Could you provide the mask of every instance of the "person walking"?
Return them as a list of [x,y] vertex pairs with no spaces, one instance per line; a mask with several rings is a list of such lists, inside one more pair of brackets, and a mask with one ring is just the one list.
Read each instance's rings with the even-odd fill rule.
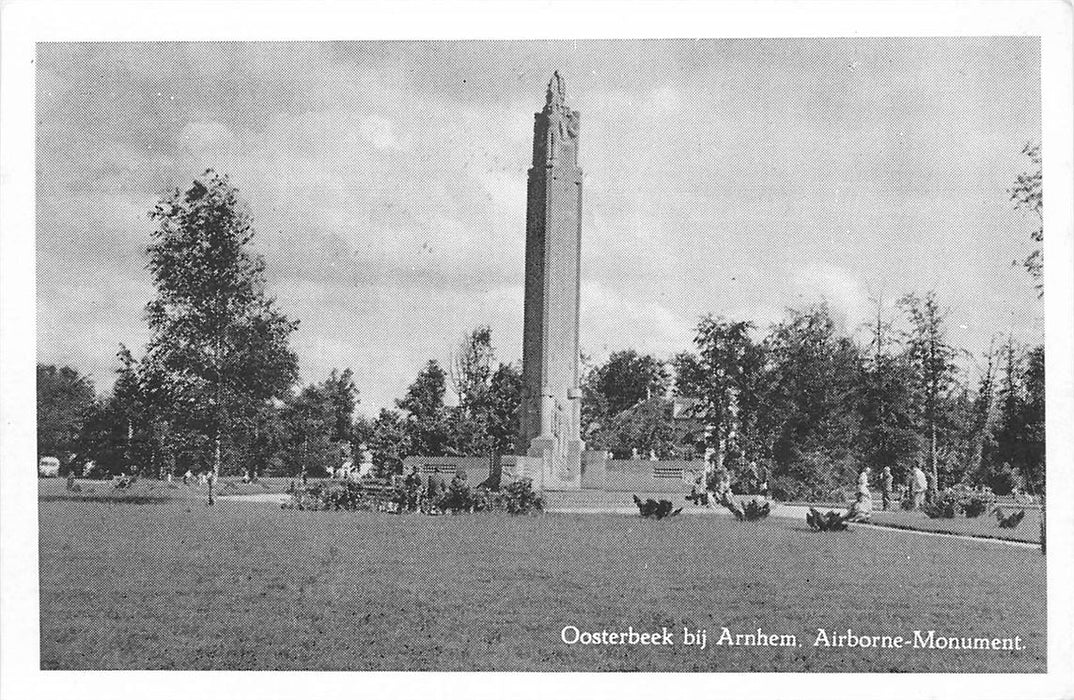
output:
[[859,474],[856,499],[850,508],[848,513],[849,519],[860,521],[868,520],[871,516],[872,508],[872,498],[869,484],[870,468],[865,465]]
[[890,466],[885,466],[882,473],[881,491],[882,497],[882,507],[884,511],[889,510],[893,491],[893,478]]

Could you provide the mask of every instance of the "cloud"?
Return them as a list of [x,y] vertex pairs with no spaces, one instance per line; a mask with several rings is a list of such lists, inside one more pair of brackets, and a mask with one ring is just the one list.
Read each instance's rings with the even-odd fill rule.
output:
[[[187,187],[207,166],[228,174],[250,205],[270,285],[285,313],[303,322],[294,339],[305,380],[318,380],[336,365],[358,369],[366,408],[392,404],[428,356],[444,359],[468,327],[491,323],[503,360],[520,356],[526,193],[533,114],[543,103],[545,82],[556,64],[567,74],[572,104],[582,111],[581,164],[584,170],[582,341],[589,353],[632,347],[664,356],[689,347],[698,316],[711,313],[769,323],[787,307],[824,299],[852,325],[869,312],[865,279],[886,284],[891,294],[936,287],[982,338],[997,318],[1034,316],[1035,294],[1009,260],[1022,256],[1028,227],[1007,201],[1005,189],[1024,165],[1016,156],[1023,142],[1039,134],[1038,53],[1030,39],[934,40],[788,40],[597,42],[50,44],[38,48],[38,188],[39,352],[46,362],[81,351],[85,367],[110,367],[115,342],[144,343],[141,309],[151,294],[143,253],[152,227],[144,215],[167,187]],[[953,67],[974,65],[969,79]]]
[[845,269],[829,264],[812,264],[794,271],[793,284],[799,296],[808,301],[814,300],[827,302],[836,319],[843,321],[846,331],[852,331],[856,326],[867,318],[869,305],[868,294],[858,279]]
[[184,145],[192,153],[199,154],[206,150],[218,148],[227,144],[233,139],[234,133],[224,125],[214,121],[196,122],[189,123],[182,129],[181,138]]
[[369,115],[362,118],[359,123],[359,131],[366,140],[376,148],[382,150],[410,150],[397,141],[394,122],[377,115]]
[[615,288],[593,281],[584,281],[581,290],[581,340],[584,350],[598,359],[617,349],[630,348],[664,357],[688,348],[692,337],[692,321],[657,300],[633,293],[622,286]]

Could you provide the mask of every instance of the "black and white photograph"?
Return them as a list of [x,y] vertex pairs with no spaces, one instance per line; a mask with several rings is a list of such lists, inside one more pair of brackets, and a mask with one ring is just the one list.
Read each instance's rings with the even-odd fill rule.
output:
[[[240,672],[227,696],[303,695],[292,671],[349,672],[300,676],[363,693],[401,673],[415,695],[455,696],[461,677],[498,694],[535,682],[647,679],[648,695],[681,677],[721,696],[721,677],[760,697],[817,694],[888,685],[902,696],[1071,697],[1069,582],[1071,546],[1071,146],[1068,96],[1071,52],[1069,4],[992,5],[1027,24],[969,34],[950,29],[961,3],[940,3],[932,31],[792,31],[752,8],[752,31],[722,31],[720,4],[690,5],[678,30],[609,37],[607,28],[555,36],[542,30],[372,36],[341,21],[331,34],[103,37],[48,30],[18,53],[27,103],[4,113],[4,202],[25,216],[4,221],[4,430],[5,570],[4,610],[22,609],[2,632],[29,667],[15,697],[97,681],[101,671]],[[571,28],[572,3],[535,3],[523,15]],[[192,5],[192,24],[217,8],[258,21],[254,2]],[[607,3],[577,12],[636,20],[657,9]],[[1066,20],[1043,30],[1028,6]],[[203,673],[175,677],[219,693]],[[146,7],[131,22],[156,21]]]

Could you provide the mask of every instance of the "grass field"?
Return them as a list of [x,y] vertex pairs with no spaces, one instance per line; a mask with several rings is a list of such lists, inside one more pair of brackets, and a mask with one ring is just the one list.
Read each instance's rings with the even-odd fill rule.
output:
[[1025,510],[1025,516],[1016,528],[1010,529],[1000,528],[994,515],[990,513],[974,518],[958,517],[950,519],[930,519],[920,512],[895,511],[873,512],[871,522],[881,525],[952,534],[970,535],[1024,542],[1040,543],[1040,510],[1035,508],[1026,508],[1000,505],[1005,514],[1009,515],[1020,510]]
[[[1045,560],[1039,551],[997,543],[953,540],[859,527],[843,533],[813,534],[803,523],[773,518],[754,524],[713,517],[683,517],[656,522],[628,516],[548,514],[534,518],[482,514],[438,517],[365,513],[288,511],[264,505],[224,501],[208,508],[197,489],[143,488],[130,496],[113,493],[106,483],[92,493],[66,494],[61,481],[42,482],[40,507],[41,667],[48,669],[615,670],[716,671],[909,671],[1039,672],[1045,669]],[[829,648],[812,647],[818,626],[836,633],[903,635],[932,628],[941,636],[1022,637],[1021,651]],[[675,647],[568,645],[559,636],[567,624],[587,631],[674,628]],[[723,626],[736,633],[794,634],[801,647],[714,645]],[[680,644],[682,626],[709,630],[706,650]]]

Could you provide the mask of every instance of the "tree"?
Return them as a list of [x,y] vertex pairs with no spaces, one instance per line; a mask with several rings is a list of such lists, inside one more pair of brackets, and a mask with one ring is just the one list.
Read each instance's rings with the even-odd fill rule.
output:
[[333,368],[328,379],[321,384],[321,390],[327,397],[331,413],[331,440],[340,443],[349,443],[353,440],[354,427],[353,422],[354,412],[359,402],[358,393],[353,377],[353,372],[349,367],[341,371]]
[[510,454],[514,452],[515,443],[520,431],[520,411],[523,383],[521,371],[515,365],[501,363],[490,379],[489,394],[489,405],[488,432],[492,450],[497,454]]
[[1024,399],[1022,410],[1022,418],[1024,441],[1023,458],[1020,466],[1028,487],[1036,494],[1043,495],[1046,489],[1045,416],[1045,349],[1042,344],[1030,349],[1027,353],[1023,377]]
[[989,478],[1003,488],[1011,476],[1017,475],[1031,493],[1043,495],[1045,486],[1044,365],[1044,347],[1038,345],[1021,356],[1010,338],[1004,349],[1005,364],[1002,382],[998,391],[998,403],[999,415],[994,436],[994,445],[989,458],[990,473]]
[[1037,218],[1037,225],[1030,233],[1032,241],[1037,244],[1029,255],[1023,261],[1023,265],[1034,279],[1039,295],[1043,294],[1042,272],[1043,268],[1043,254],[1042,250],[1043,236],[1042,161],[1040,144],[1026,143],[1021,152],[1030,159],[1035,168],[1019,175],[1014,185],[1009,191],[1009,195],[1016,209],[1032,212]]
[[450,446],[455,453],[465,456],[498,456],[512,452],[519,429],[519,411],[522,389],[521,372],[513,365],[500,363],[493,369],[496,364],[490,328],[483,324],[468,334],[453,354],[450,375],[453,387],[459,398],[459,405],[448,412]]
[[288,336],[298,325],[276,310],[275,301],[265,293],[264,262],[248,248],[254,236],[251,218],[227,178],[209,170],[187,190],[168,192],[149,215],[158,224],[147,252],[158,296],[146,306],[151,338],[141,365],[142,379],[149,393],[165,397],[170,421],[179,429],[205,437],[212,450],[211,469],[215,475],[221,471],[222,443],[236,426],[253,423],[266,402],[285,395],[297,377],[297,358],[288,346]]
[[790,318],[775,326],[766,342],[770,364],[770,394],[762,418],[762,431],[772,437],[771,452],[779,473],[810,482],[814,485],[845,483],[848,477],[840,465],[838,472],[818,473],[817,468],[834,469],[853,456],[860,431],[860,390],[863,372],[863,362],[858,348],[847,338],[836,335],[834,322],[827,306],[822,304],[802,310],[791,310]]
[[487,326],[479,326],[465,338],[453,355],[450,375],[453,387],[459,398],[458,406],[450,412],[450,440],[453,450],[460,455],[476,456],[489,454],[493,449],[490,433],[491,390],[492,368],[495,356],[491,341],[491,329]]
[[743,399],[750,401],[754,397],[743,397],[752,379],[749,374],[758,370],[758,349],[750,336],[753,326],[749,321],[731,321],[721,317],[705,316],[698,324],[694,341],[698,352],[696,356],[680,355],[676,357],[677,379],[676,385],[680,395],[698,399],[700,406],[698,417],[706,426],[706,447],[715,449],[716,467],[722,467],[729,441],[734,437]]
[[449,442],[447,413],[444,403],[444,396],[446,388],[446,373],[435,359],[430,359],[419,373],[415,380],[408,388],[403,398],[396,401],[397,407],[406,413],[403,425],[402,457],[410,455],[423,455],[432,456],[443,455]]
[[948,312],[940,307],[934,292],[930,290],[923,299],[911,293],[904,296],[899,303],[909,319],[911,326],[905,337],[909,362],[911,370],[910,376],[914,397],[919,429],[926,445],[934,484],[939,488],[938,449],[938,432],[941,427],[944,403],[949,399],[954,385],[956,367],[953,360],[958,351],[947,343],[944,325]]
[[163,466],[160,458],[165,446],[162,439],[165,433],[157,424],[155,409],[141,380],[139,364],[128,349],[121,344],[116,356],[120,363],[111,393],[96,404],[89,415],[78,440],[79,459],[93,460],[95,471],[102,474],[137,473],[152,473]]
[[374,421],[363,420],[357,430],[371,451],[375,470],[378,476],[385,476],[402,472],[403,460],[407,455],[404,451],[406,424],[398,411],[382,408]]
[[[95,403],[88,415],[79,436],[79,458],[93,461],[94,474],[117,474],[126,470],[128,456],[127,437],[128,439],[126,412],[115,397],[111,395]],[[85,471],[84,476],[92,475]]]
[[[664,363],[650,355],[642,355],[631,348],[611,353],[608,360],[587,373],[582,384],[583,402],[588,401],[593,419],[612,417],[648,399],[665,395],[669,385],[669,373]],[[591,409],[599,406],[597,412]]]
[[915,451],[917,439],[914,429],[912,400],[909,378],[910,368],[905,354],[900,352],[892,333],[891,322],[884,320],[882,300],[876,300],[876,321],[870,325],[871,336],[862,378],[861,393],[861,407],[862,417],[860,443],[863,459],[879,474],[885,467],[893,469],[895,480],[900,482],[905,478],[902,468]]
[[459,398],[459,406],[470,407],[479,405],[487,392],[491,375],[495,355],[491,340],[491,330],[488,325],[481,325],[468,334],[452,357],[450,376],[455,391]]
[[96,397],[91,380],[70,367],[38,364],[36,370],[37,392],[37,434],[38,456],[56,456],[65,472],[69,467],[71,458],[79,451],[79,436],[87,420],[94,409]]
[[590,448],[611,451],[617,458],[627,458],[635,449],[642,458],[654,453],[659,459],[675,459],[681,457],[680,450],[686,439],[687,427],[672,418],[673,400],[658,396],[640,402],[609,419],[599,432]]
[[293,474],[305,473],[320,476],[339,465],[342,446],[351,442],[354,434],[352,422],[354,409],[357,402],[357,391],[352,380],[351,369],[340,371],[333,369],[329,378],[318,384],[310,384],[285,403],[281,411],[281,418],[286,436],[284,449],[285,461]]
[[986,456],[992,452],[994,447],[993,421],[996,374],[997,351],[995,347],[995,338],[993,337],[987,350],[984,354],[984,367],[981,371],[973,401],[972,412],[972,423],[969,429],[973,442],[973,446],[967,470],[974,482],[982,483],[987,481],[987,463]]

